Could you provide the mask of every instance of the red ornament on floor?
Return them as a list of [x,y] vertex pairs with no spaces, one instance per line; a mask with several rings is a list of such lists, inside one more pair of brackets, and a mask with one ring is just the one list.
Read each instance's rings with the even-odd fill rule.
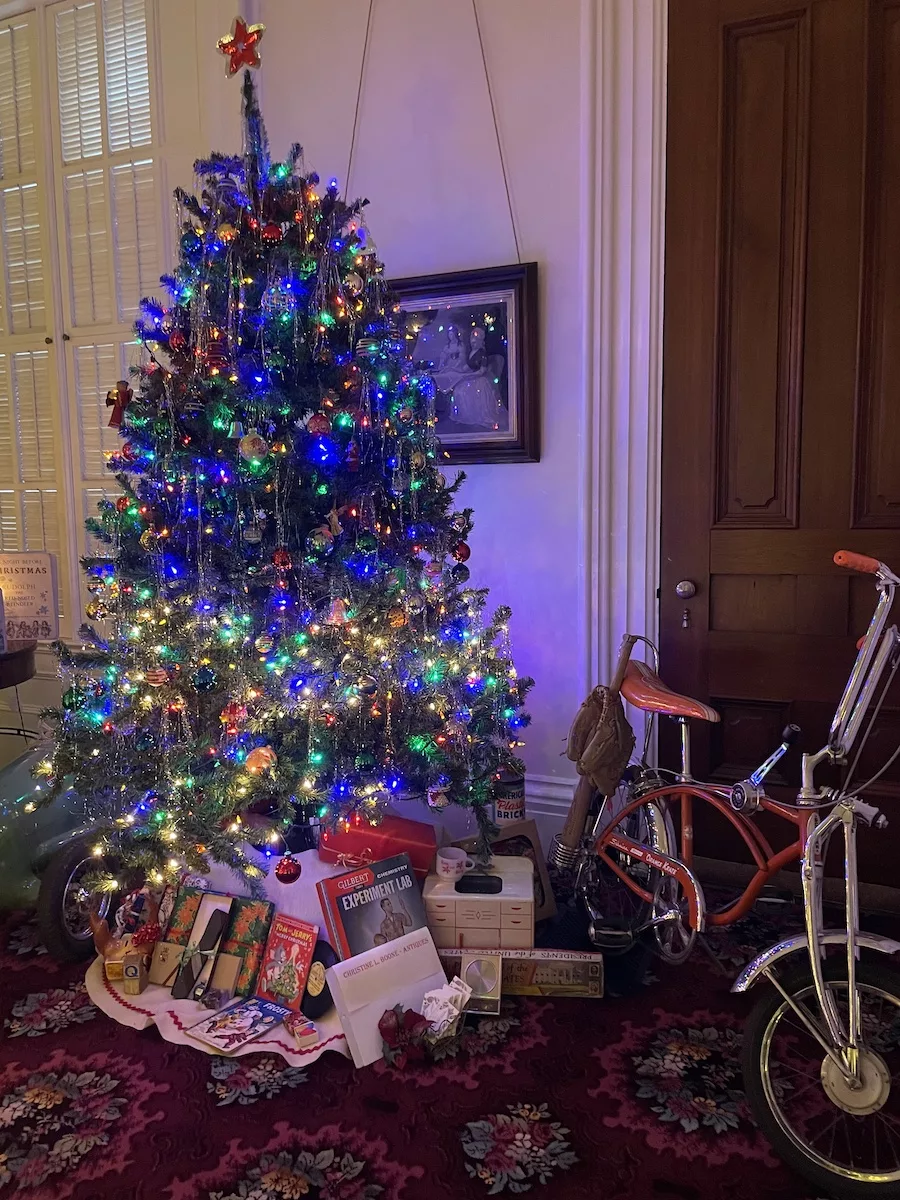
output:
[[275,875],[278,880],[283,883],[288,884],[295,882],[300,878],[302,870],[301,864],[289,854],[287,854],[279,860],[275,868]]

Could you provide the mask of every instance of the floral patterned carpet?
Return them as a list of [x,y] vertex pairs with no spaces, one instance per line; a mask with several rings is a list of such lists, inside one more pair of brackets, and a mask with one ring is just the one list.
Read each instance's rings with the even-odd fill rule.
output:
[[443,1059],[423,1065],[398,1060],[356,1072],[347,1059],[328,1053],[307,1069],[292,1068],[268,1054],[227,1060],[163,1042],[154,1030],[138,1032],[118,1026],[92,1007],[82,985],[83,968],[57,965],[42,951],[30,919],[19,913],[0,918],[0,1015],[5,1022],[0,1069],[0,1195],[37,1200],[300,1200],[417,1200],[531,1193],[534,1197],[655,1200],[806,1200],[815,1194],[776,1160],[748,1117],[741,1088],[738,1058],[747,999],[729,995],[729,981],[758,945],[771,944],[797,915],[778,908],[773,916],[754,916],[712,942],[719,964],[700,948],[682,968],[664,968],[654,961],[636,984],[612,968],[608,986],[621,992],[601,1000],[510,1000],[501,1018],[473,1023]]

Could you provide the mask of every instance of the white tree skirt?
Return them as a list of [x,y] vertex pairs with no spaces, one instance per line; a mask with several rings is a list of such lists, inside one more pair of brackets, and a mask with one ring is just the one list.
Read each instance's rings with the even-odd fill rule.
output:
[[[97,957],[86,972],[86,987],[92,1003],[117,1022],[135,1029],[143,1029],[155,1024],[165,1040],[214,1054],[214,1050],[188,1036],[184,1031],[210,1012],[193,1000],[173,1000],[168,988],[150,984],[139,996],[124,995],[120,984],[106,981],[102,960]],[[322,927],[323,919],[316,889],[319,880],[341,872],[345,868],[320,861],[315,850],[309,850],[294,856],[302,867],[302,875],[294,884],[282,884],[275,878],[273,868],[278,856],[273,856],[266,865],[271,869],[265,884],[266,898],[274,903],[276,912],[299,917]],[[278,1027],[235,1052],[233,1058],[252,1053],[269,1052],[279,1054],[292,1065],[309,1064],[327,1049],[351,1057],[336,1011],[332,1011],[316,1023],[320,1038],[316,1046],[299,1050],[283,1027]],[[246,882],[227,868],[215,865],[210,874],[210,890],[241,896],[250,895]],[[247,847],[248,855],[263,863],[265,858]]]

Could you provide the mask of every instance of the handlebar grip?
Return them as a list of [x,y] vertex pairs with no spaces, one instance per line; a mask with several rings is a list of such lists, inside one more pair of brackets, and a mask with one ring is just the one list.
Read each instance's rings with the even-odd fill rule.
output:
[[850,551],[840,549],[833,557],[834,563],[839,567],[864,573],[877,574],[881,568],[881,564],[877,559]]
[[787,725],[782,732],[782,742],[792,747],[796,742],[802,731],[798,725],[792,723]]

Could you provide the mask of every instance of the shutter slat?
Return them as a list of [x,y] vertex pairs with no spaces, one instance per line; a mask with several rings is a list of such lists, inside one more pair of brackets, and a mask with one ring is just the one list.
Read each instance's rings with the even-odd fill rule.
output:
[[100,69],[96,5],[92,2],[74,5],[56,13],[56,36],[60,129],[63,161],[68,163],[102,154],[103,144],[100,100]]
[[28,184],[18,187],[5,188],[0,195],[0,219],[3,223],[3,253],[6,284],[8,321],[12,332],[44,329],[45,325],[45,304],[41,236],[39,221],[37,184]]
[[109,292],[109,267],[110,241],[104,173],[100,168],[65,176],[66,213],[70,263],[70,292],[74,325],[78,326],[111,322],[112,314]]
[[145,0],[105,0],[103,11],[107,106],[108,142],[111,153],[150,144],[152,136]]

